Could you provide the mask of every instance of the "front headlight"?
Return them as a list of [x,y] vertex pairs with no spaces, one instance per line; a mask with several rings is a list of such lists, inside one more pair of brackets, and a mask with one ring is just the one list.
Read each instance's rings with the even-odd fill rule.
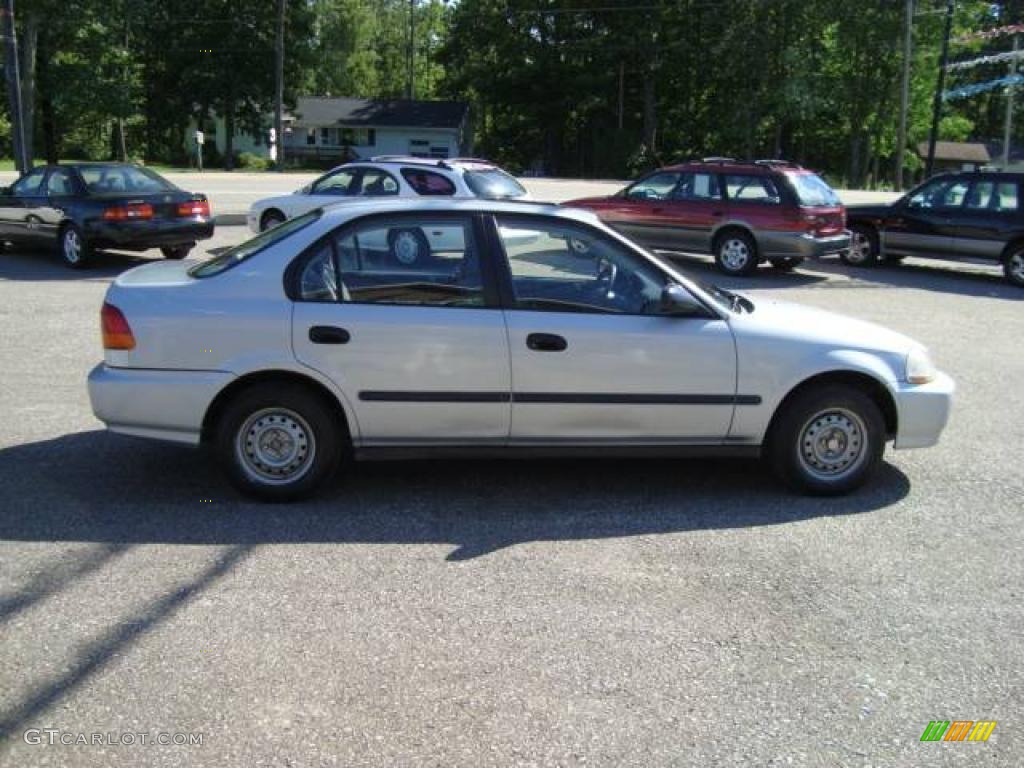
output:
[[926,349],[922,347],[916,347],[909,352],[906,361],[906,381],[912,384],[926,384],[934,380],[937,375],[937,370]]

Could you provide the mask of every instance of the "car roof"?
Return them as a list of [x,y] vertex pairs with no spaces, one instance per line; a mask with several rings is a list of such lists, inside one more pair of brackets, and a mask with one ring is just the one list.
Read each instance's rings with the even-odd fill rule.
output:
[[479,212],[551,216],[593,224],[600,221],[596,214],[588,210],[563,206],[555,203],[494,200],[479,198],[385,198],[378,197],[340,201],[323,207],[323,219],[340,223],[367,213],[450,212],[474,213]]
[[759,175],[767,175],[780,172],[799,173],[812,173],[812,171],[792,162],[772,159],[745,161],[740,161],[729,158],[712,157],[699,160],[691,160],[661,168],[660,171],[693,171],[714,169],[723,172],[728,171]]

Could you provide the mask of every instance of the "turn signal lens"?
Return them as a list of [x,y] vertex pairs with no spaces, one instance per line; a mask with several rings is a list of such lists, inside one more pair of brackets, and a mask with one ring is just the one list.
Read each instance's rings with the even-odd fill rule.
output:
[[148,219],[153,217],[154,211],[152,205],[147,203],[136,203],[132,204],[115,206],[105,209],[101,218],[108,221],[119,221],[141,219]]
[[937,375],[937,371],[926,349],[922,347],[917,347],[908,354],[906,364],[906,380],[912,384],[926,384],[934,380]]
[[195,200],[179,204],[177,208],[177,215],[181,217],[210,217],[210,206],[208,200]]
[[101,312],[101,325],[104,348],[110,350],[130,350],[135,348],[135,341],[130,327],[121,310],[109,303],[104,303]]

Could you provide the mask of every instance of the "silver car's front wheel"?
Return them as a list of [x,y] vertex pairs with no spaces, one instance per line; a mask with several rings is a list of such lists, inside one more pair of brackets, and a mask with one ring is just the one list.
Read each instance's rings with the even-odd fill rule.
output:
[[800,434],[798,450],[800,463],[807,473],[826,481],[839,480],[845,475],[855,472],[867,454],[866,428],[860,416],[850,409],[834,408],[821,411],[807,420]]
[[873,385],[866,381],[863,388],[850,384],[837,383],[818,386],[810,385],[788,397],[773,420],[766,444],[768,457],[780,478],[795,490],[821,495],[835,495],[848,492],[863,484],[881,461],[887,436],[886,424],[880,406],[869,393]]
[[255,385],[242,390],[229,400],[216,420],[215,440],[219,460],[232,483],[243,492],[266,500],[285,501],[304,497],[316,491],[337,469],[347,437],[343,416],[333,410],[335,406],[326,397],[299,383],[278,382]]

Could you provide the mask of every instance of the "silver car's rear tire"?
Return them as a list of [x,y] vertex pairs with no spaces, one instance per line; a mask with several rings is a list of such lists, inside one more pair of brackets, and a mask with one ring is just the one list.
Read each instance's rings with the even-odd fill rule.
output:
[[777,476],[794,490],[815,495],[838,495],[850,492],[863,484],[875,470],[882,459],[886,438],[885,420],[877,404],[867,394],[851,386],[832,384],[801,392],[782,406],[767,441],[768,457]]
[[218,460],[233,485],[245,494],[269,501],[290,501],[309,496],[321,487],[336,471],[341,457],[345,436],[329,406],[317,393],[299,385],[255,385],[242,391],[228,403],[218,420],[215,443]]

